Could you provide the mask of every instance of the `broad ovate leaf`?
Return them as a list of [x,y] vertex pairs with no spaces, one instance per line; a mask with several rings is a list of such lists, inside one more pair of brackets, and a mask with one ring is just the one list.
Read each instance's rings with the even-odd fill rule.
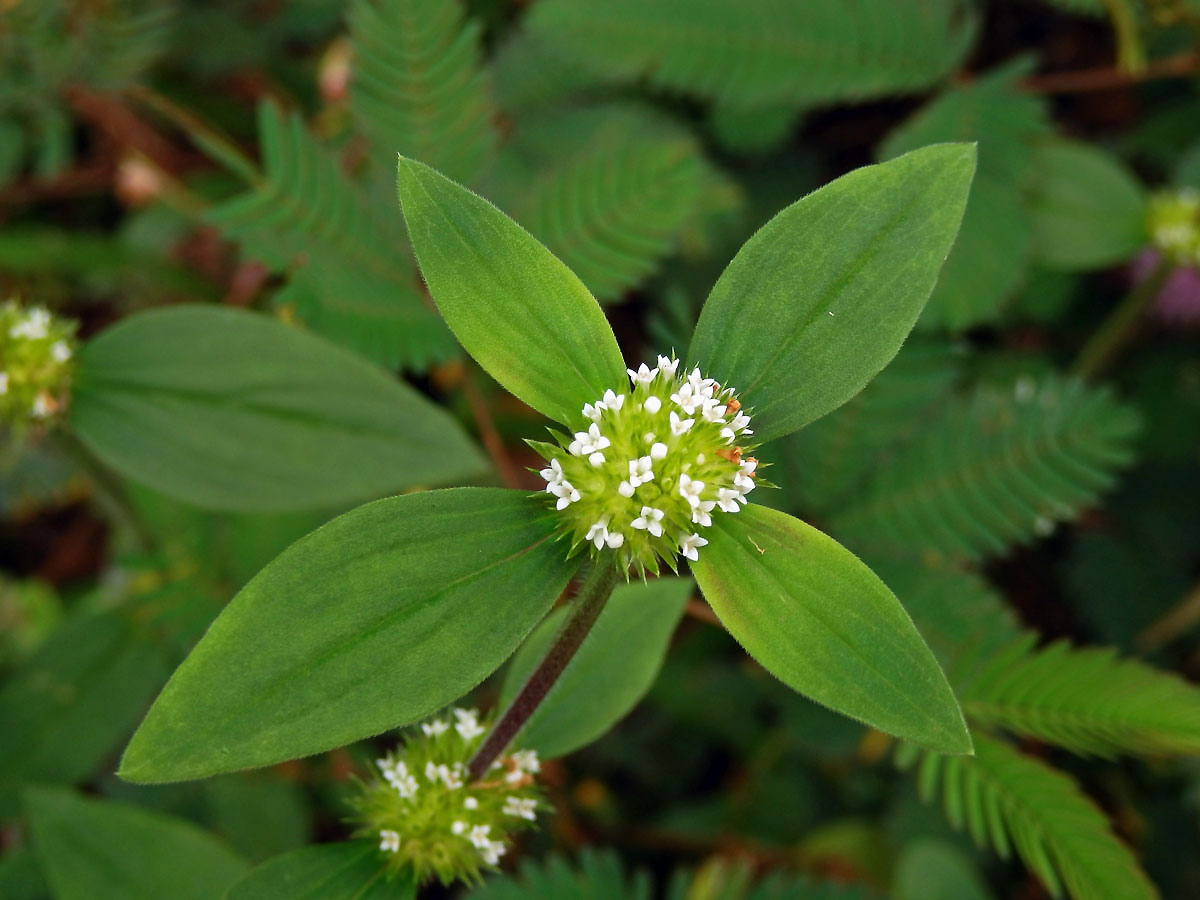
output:
[[718,516],[705,534],[709,541],[691,567],[702,592],[733,637],[766,669],[793,689],[830,708],[890,734],[943,753],[971,753],[971,741],[958,704],[939,665],[895,596],[864,563],[834,540],[801,521],[781,512],[751,503],[738,514]]
[[489,202],[419,162],[401,157],[398,166],[398,194],[418,262],[431,294],[448,325],[466,349],[498,382],[527,404],[563,424],[577,422],[583,405],[599,398],[607,388],[619,389],[625,378],[625,368],[616,340],[597,302],[576,275],[524,229]]
[[[632,710],[652,686],[693,587],[689,579],[661,578],[648,582],[618,586],[573,659],[514,740],[514,746],[533,749],[545,758],[561,757],[599,738]],[[563,607],[550,615],[532,634],[514,657],[507,671],[501,693],[501,706],[512,700],[548,650],[569,609]]]
[[235,597],[164,688],[124,754],[120,775],[135,782],[165,782],[266,765],[327,750],[417,720],[463,695],[499,667],[549,609],[578,565],[567,561],[543,505],[522,492],[499,489],[459,488],[394,497],[359,507],[306,536],[275,559]]
[[223,897],[227,888],[245,874],[248,864],[219,839],[189,822],[146,809],[81,796],[67,789],[37,788],[26,791],[25,798],[36,854],[56,900],[212,900]]
[[720,276],[702,310],[687,357],[710,375],[738,390],[743,402],[754,409],[757,436],[765,441],[794,431],[850,399],[895,356],[926,302],[959,229],[975,164],[974,144],[940,144],[916,150],[887,162],[857,169],[785,208],[750,238]]
[[416,896],[416,884],[386,869],[375,841],[352,841],[305,847],[271,859],[257,867],[228,891],[224,900],[413,900]]
[[259,314],[233,309],[193,305],[152,310],[129,317],[88,343],[80,353],[70,412],[72,427],[95,454],[120,473],[174,497],[206,508],[262,512],[318,508],[370,499],[402,488],[460,480],[483,472],[487,462],[452,417],[383,370],[322,339]]

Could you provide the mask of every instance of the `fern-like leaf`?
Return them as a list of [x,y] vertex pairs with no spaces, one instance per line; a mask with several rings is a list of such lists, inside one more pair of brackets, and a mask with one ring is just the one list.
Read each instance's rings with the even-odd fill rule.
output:
[[940,792],[946,817],[957,830],[965,828],[979,846],[990,845],[1001,857],[1008,858],[1014,850],[1054,897],[1070,896],[1074,900],[1150,900],[1159,896],[1140,868],[1131,851],[1113,834],[1106,818],[1069,777],[997,740],[974,733],[975,756],[951,757],[931,753],[921,754],[917,777],[922,796],[927,802]]
[[672,0],[545,0],[534,7],[526,23],[536,36],[607,80],[645,77],[657,87],[746,107],[856,99],[916,90],[935,83],[953,69],[973,39],[974,25],[967,5],[956,0],[847,0],[837,3],[810,0]]
[[478,175],[495,145],[494,114],[487,79],[479,64],[479,26],[466,20],[459,0],[356,0],[350,9],[349,20],[355,65],[350,90],[350,105],[362,132],[371,140],[373,160],[392,184],[397,153],[424,161],[454,179],[468,183]]
[[264,261],[275,270],[288,273],[289,282],[276,301],[294,306],[297,314],[313,328],[389,366],[421,367],[455,353],[455,343],[447,328],[420,294],[415,270],[399,216],[377,217],[354,184],[343,174],[333,156],[317,143],[297,116],[284,116],[270,103],[260,107],[260,129],[265,171],[262,181],[249,192],[210,211],[209,220],[243,245],[247,253]]
[[973,559],[1003,552],[1009,545],[1048,532],[1056,522],[1070,519],[1113,484],[1118,470],[1132,461],[1132,440],[1140,424],[1134,411],[1115,402],[1107,390],[1050,377],[1039,386],[1023,377],[1010,392],[984,385],[963,401],[951,405],[903,453],[898,453],[876,478],[862,500],[833,519],[833,531],[841,537],[866,548],[937,552],[945,556]]
[[1019,192],[1013,189],[1031,175],[1034,141],[1051,130],[1044,101],[1019,91],[1016,82],[1032,68],[1026,60],[996,70],[967,85],[945,91],[892,133],[880,148],[880,158],[887,159],[928,144],[946,141],[977,141],[979,149],[977,171],[959,235],[919,324],[957,330],[997,318],[1002,304],[1023,282],[1031,247],[1032,233],[1030,218]]
[[992,655],[989,666],[958,689],[961,702],[972,723],[1046,741],[1077,753],[1110,756],[1121,754],[1200,754],[1200,691],[1176,677],[1131,659],[1119,659],[1111,648],[1074,648],[1062,641],[1034,651],[1036,636],[1030,635],[1015,642],[1005,651]]
[[737,195],[731,185],[706,161],[695,141],[671,120],[638,107],[622,104],[605,105],[534,117],[518,124],[512,141],[499,160],[488,192],[516,219],[568,264],[601,301],[617,299],[657,269],[663,259],[690,240],[709,214],[736,204]]
[[608,852],[598,852],[585,849],[579,854],[576,866],[572,866],[560,857],[553,857],[541,863],[529,862],[522,865],[516,875],[494,878],[469,893],[470,900],[598,900],[602,898],[620,898],[624,900],[651,900],[651,881],[643,871],[628,877],[618,857]]
[[889,450],[911,437],[936,402],[947,394],[958,371],[953,352],[946,343],[909,342],[894,360],[865,389],[841,407],[786,439],[779,463],[784,473],[778,478],[781,484],[794,485],[799,506],[806,511],[827,514],[845,506],[848,500],[858,494]]

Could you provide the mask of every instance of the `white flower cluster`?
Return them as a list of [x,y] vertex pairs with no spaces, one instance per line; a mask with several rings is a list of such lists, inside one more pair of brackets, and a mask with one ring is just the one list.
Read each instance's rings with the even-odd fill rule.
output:
[[620,560],[657,571],[657,558],[671,563],[677,554],[696,561],[699,549],[709,542],[695,529],[712,525],[711,511],[737,512],[755,486],[757,460],[741,457],[745,449],[734,445],[755,433],[733,390],[703,376],[698,368],[678,376],[679,360],[660,355],[655,368],[644,364],[627,371],[632,385],[629,394],[607,389],[602,398],[583,407],[581,414],[590,424],[557,447],[543,445],[548,464],[540,473],[558,512],[568,512],[568,527],[578,545],[589,541],[596,551],[625,549]]
[[1149,213],[1151,239],[1154,246],[1177,264],[1200,266],[1200,192],[1192,188],[1184,188],[1177,191],[1159,194],[1152,198]]
[[407,740],[403,748],[375,761],[383,782],[368,785],[358,805],[365,832],[377,836],[380,850],[389,856],[396,868],[411,868],[421,880],[433,874],[445,881],[473,876],[480,866],[495,866],[507,851],[509,834],[535,822],[540,800],[533,778],[541,764],[534,751],[517,751],[495,761],[488,775],[477,782],[468,782],[468,761],[487,729],[475,710],[454,708],[448,716],[421,723],[419,736]]
[[66,364],[74,357],[70,339],[73,326],[55,318],[43,307],[22,308],[15,301],[9,301],[0,308],[0,392],[0,419],[18,420],[22,419],[45,420],[60,409],[68,374]]

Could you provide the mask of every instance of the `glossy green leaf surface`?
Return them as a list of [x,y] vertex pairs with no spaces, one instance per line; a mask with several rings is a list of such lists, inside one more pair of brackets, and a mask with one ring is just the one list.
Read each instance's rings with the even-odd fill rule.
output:
[[215,900],[247,870],[247,864],[221,841],[189,822],[146,809],[82,797],[69,790],[41,788],[28,791],[25,796],[35,851],[56,900]]
[[533,237],[492,204],[421,163],[401,157],[398,167],[398,194],[422,274],[441,313],[464,347],[496,380],[523,401],[558,422],[575,423],[583,405],[601,397],[606,388],[620,389],[626,384],[625,367],[615,339],[601,309],[578,277]]
[[1061,140],[1041,145],[1034,157],[1035,180],[1031,198],[1031,209],[1035,240],[1033,246],[1038,260],[1048,267],[1073,271],[1091,269],[1127,261],[1148,243],[1146,192],[1134,175],[1115,157],[1096,147],[1077,142]]
[[971,742],[957,702],[934,657],[895,596],[866,565],[837,542],[803,522],[778,511],[750,503],[737,515],[719,516],[705,533],[710,542],[691,567],[702,592],[733,637],[765,668],[789,686],[816,701],[878,729],[940,752],[970,753]]
[[389,498],[354,509],[300,540],[274,560],[237,595],[167,684],[127,749],[119,774],[130,781],[159,782],[202,777],[220,772],[265,765],[326,750],[414,721],[457,699],[494,671],[546,613],[576,568],[553,538],[543,505],[520,492],[500,489],[460,488]]
[[388,875],[377,847],[369,840],[309,846],[280,856],[261,864],[228,891],[225,900],[412,900],[416,895],[416,885],[404,879]]
[[[599,738],[632,710],[652,685],[693,587],[689,579],[661,578],[649,582],[623,585],[616,589],[581,647],[547,696],[514,739],[514,746],[534,749],[545,758],[561,757]],[[550,615],[524,643],[507,670],[501,693],[501,707],[510,702],[546,653],[568,610],[562,607]]]
[[147,633],[118,610],[94,615],[81,615],[66,622],[33,656],[9,676],[0,693],[0,818],[14,815],[20,787],[29,781],[71,783],[86,780],[108,766],[168,675],[162,652]]
[[260,315],[237,310],[196,305],[160,309],[133,316],[101,334],[82,349],[72,398],[71,424],[90,449],[121,474],[175,497],[208,508],[261,512],[313,508],[367,499],[407,487],[454,481],[477,474],[487,466],[481,454],[446,413],[379,368],[319,338]]
[[975,165],[974,145],[944,144],[923,148],[882,164],[857,169],[791,205],[768,222],[742,248],[717,281],[701,313],[687,358],[713,378],[738,390],[743,403],[753,408],[756,435],[765,441],[800,428],[853,397],[896,354],[928,298],[958,231]]

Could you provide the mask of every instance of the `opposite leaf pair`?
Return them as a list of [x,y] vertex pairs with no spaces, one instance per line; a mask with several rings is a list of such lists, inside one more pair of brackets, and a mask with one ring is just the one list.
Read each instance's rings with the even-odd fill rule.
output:
[[[389,498],[355,509],[304,538],[271,563],[234,599],[168,684],[128,748],[120,773],[130,780],[152,782],[204,776],[320,752],[418,719],[457,699],[493,672],[544,616],[580,565],[554,537],[561,527],[553,498],[497,489],[462,488]],[[894,356],[922,308],[957,232],[974,165],[974,149],[963,145],[939,145],[851,173],[787,208],[750,239],[714,286],[684,360],[722,385],[737,385],[741,402],[754,409],[756,440],[769,440],[799,428],[849,399]],[[836,542],[791,516],[750,503],[704,527],[705,545],[691,568],[706,597],[733,636],[765,667],[793,688],[845,714],[934,750],[964,754],[971,746],[961,713],[940,669],[895,597],[869,569]],[[417,258],[440,312],[468,352],[503,386],[574,433],[590,433],[584,406],[627,390],[626,364],[598,304],[565,266],[498,209],[419,163],[401,159],[398,190]],[[618,551],[602,540],[598,557]]]

